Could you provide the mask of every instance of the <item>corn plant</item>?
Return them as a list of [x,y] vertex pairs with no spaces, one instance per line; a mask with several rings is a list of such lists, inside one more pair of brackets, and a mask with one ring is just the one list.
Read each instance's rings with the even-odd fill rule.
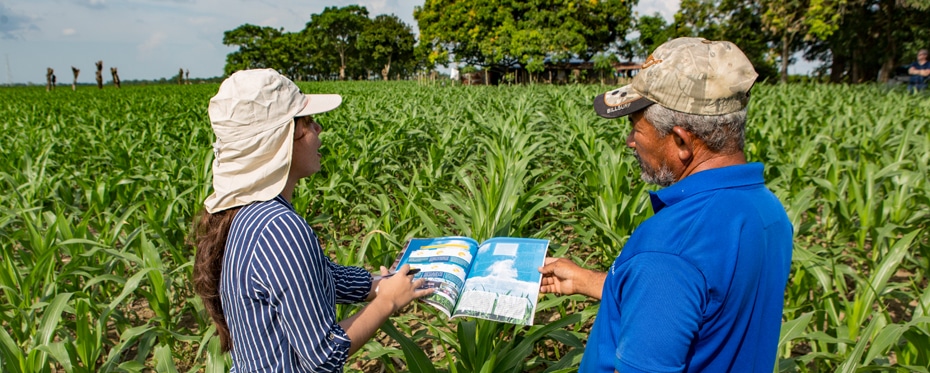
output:
[[[205,104],[218,85],[128,86],[123,89],[46,92],[39,87],[0,88],[0,146],[6,152],[0,175],[0,265],[0,370],[13,372],[228,371],[229,354],[220,353],[214,327],[190,286],[193,250],[188,241],[192,219],[211,190],[212,135]],[[549,238],[551,255],[567,257],[592,268],[606,270],[637,226],[651,215],[647,193],[654,188],[639,181],[639,169],[625,145],[629,122],[596,117],[590,99],[610,86],[425,86],[410,82],[299,82],[304,91],[343,94],[342,107],[316,117],[323,125],[323,171],[300,183],[292,201],[320,237],[327,255],[340,263],[374,270],[390,264],[411,237],[464,235],[479,239],[508,235]],[[794,228],[795,248],[778,351],[777,372],[930,371],[930,316],[928,216],[930,212],[930,100],[877,86],[758,84],[750,104],[745,153],[750,161],[764,162],[767,184],[783,203]],[[577,369],[598,304],[580,296],[553,296],[541,296],[534,327],[522,327],[468,318],[449,320],[427,305],[413,303],[347,363],[347,371],[488,372],[565,372]],[[339,306],[339,317],[349,316],[358,306]]]

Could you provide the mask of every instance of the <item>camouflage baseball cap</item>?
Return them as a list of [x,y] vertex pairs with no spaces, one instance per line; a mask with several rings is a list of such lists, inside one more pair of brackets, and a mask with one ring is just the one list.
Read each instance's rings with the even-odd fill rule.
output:
[[700,115],[722,115],[742,110],[748,103],[751,89],[758,75],[749,60],[735,44],[727,41],[711,41],[700,38],[677,38],[660,45],[644,62],[640,71],[629,85],[598,95],[594,100],[594,108],[597,114],[605,118],[615,118],[625,116],[655,104],[677,111]]

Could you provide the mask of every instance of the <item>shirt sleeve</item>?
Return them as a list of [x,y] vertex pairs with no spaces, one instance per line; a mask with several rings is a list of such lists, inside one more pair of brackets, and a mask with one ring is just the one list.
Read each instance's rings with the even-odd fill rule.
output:
[[308,225],[297,216],[285,215],[270,222],[262,234],[258,244],[264,248],[256,251],[256,281],[263,282],[271,305],[275,308],[285,339],[296,356],[295,363],[308,371],[341,372],[349,355],[350,338],[337,322],[335,311],[335,283],[329,260],[323,253],[315,236]]
[[702,324],[703,310],[707,302],[705,294],[705,279],[701,272],[691,264],[677,256],[665,253],[641,253],[630,259],[628,268],[620,289],[621,329],[618,334],[615,369],[620,372],[647,372],[651,371],[674,372],[683,371],[693,342],[697,337]]
[[337,303],[355,303],[365,301],[370,292],[373,279],[370,273],[363,268],[354,266],[342,266],[329,260],[330,269],[335,280],[335,295]]

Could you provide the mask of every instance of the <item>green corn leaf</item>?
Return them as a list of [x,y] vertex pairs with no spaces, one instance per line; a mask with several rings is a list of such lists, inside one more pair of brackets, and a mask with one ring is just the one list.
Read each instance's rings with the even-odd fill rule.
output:
[[507,372],[518,372],[522,371],[522,363],[526,358],[532,352],[536,342],[540,339],[545,337],[553,331],[581,321],[582,316],[579,312],[550,323],[537,329],[531,331],[525,335],[522,341],[509,352],[500,358],[500,371]]
[[171,349],[168,345],[160,345],[155,348],[155,352],[154,356],[156,365],[156,369],[158,372],[173,373],[179,373],[174,363],[173,357]]
[[393,325],[391,320],[382,325],[382,329],[392,338],[400,344],[406,360],[408,370],[412,372],[417,372],[432,373],[437,371],[432,363],[420,347],[409,338],[404,335]]
[[51,356],[55,363],[59,364],[64,372],[69,373],[75,372],[74,364],[72,366],[72,357],[68,350],[63,342],[56,342],[51,344],[35,347],[37,349],[46,353]]
[[4,372],[17,373],[24,373],[24,367],[26,363],[26,358],[23,353],[23,352],[11,337],[5,328],[0,328],[0,368],[2,368]]
[[784,322],[781,328],[778,346],[779,351],[783,350],[787,343],[802,336],[813,316],[813,313],[804,313],[798,318]]

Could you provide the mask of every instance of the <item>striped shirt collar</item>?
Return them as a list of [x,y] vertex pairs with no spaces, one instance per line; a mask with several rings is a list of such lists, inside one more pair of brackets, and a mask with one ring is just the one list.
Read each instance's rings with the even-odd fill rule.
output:
[[292,211],[296,212],[296,211],[292,204],[288,201],[281,195],[280,194],[275,197],[275,198],[271,199],[280,203],[287,207]]

